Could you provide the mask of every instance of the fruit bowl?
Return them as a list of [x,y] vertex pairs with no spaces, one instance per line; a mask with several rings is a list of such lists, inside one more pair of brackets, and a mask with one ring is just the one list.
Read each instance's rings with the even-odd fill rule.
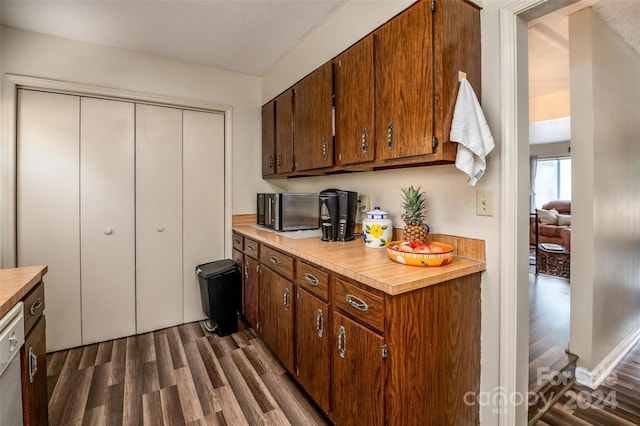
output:
[[453,246],[443,243],[435,242],[425,243],[421,243],[398,241],[392,241],[387,244],[387,253],[390,259],[398,263],[415,266],[442,266],[450,263],[453,259]]

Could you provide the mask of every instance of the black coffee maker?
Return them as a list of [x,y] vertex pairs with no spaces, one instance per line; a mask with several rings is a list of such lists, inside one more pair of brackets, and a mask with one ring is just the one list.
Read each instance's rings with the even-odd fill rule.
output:
[[357,200],[358,196],[356,192],[333,189],[327,189],[319,193],[320,205],[320,216],[323,241],[349,241],[354,239],[354,230],[357,208]]

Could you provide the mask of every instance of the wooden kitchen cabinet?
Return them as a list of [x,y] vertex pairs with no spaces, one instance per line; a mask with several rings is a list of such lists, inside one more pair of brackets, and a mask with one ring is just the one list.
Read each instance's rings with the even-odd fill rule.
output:
[[384,25],[374,33],[375,50],[376,166],[454,161],[456,144],[448,141],[450,125],[458,89],[459,71],[463,71],[476,90],[480,90],[480,21],[479,8],[470,2],[460,1],[419,1]]
[[243,288],[244,292],[243,306],[245,319],[254,329],[258,329],[259,313],[259,281],[260,277],[259,272],[259,262],[245,254],[244,259],[243,275],[244,275]]
[[331,62],[327,62],[302,80],[294,86],[294,112],[293,116],[294,124],[294,153],[295,171],[298,172],[332,167],[334,163],[333,130],[333,101],[332,68]]
[[43,314],[45,307],[44,286],[41,281],[29,293],[24,299],[24,314],[25,342],[20,351],[21,367],[23,418],[25,425],[46,425],[48,421],[48,405],[46,359],[46,320]]
[[330,331],[329,326],[329,305],[304,289],[298,288],[296,294],[295,314],[296,320],[295,330],[296,352],[296,366],[295,375],[296,379],[324,412],[329,414],[329,379],[330,375],[329,340]]
[[433,51],[432,29],[433,21],[430,1],[420,1],[387,23],[374,33],[375,49],[376,154],[379,161],[432,154],[433,150],[432,143],[434,110]]
[[337,156],[339,165],[346,166],[374,161],[375,155],[374,98],[374,67],[373,36],[368,36],[348,49],[337,57],[334,62],[336,149],[339,151]]
[[275,99],[262,106],[262,173],[263,177],[267,177],[276,174],[276,166],[275,157],[276,153],[275,142],[276,138],[275,131]]
[[383,352],[384,338],[379,334],[374,332],[339,312],[333,312],[333,339],[332,388],[333,401],[332,408],[332,414],[334,422],[341,425],[384,425],[384,415],[383,369],[384,365]]
[[259,331],[263,339],[289,372],[293,372],[294,356],[294,288],[292,282],[279,275],[267,267],[262,265],[260,269],[260,281],[258,289],[259,311]]
[[293,128],[293,93],[291,89],[279,95],[275,100],[275,172],[279,175],[285,174],[293,172],[294,168]]

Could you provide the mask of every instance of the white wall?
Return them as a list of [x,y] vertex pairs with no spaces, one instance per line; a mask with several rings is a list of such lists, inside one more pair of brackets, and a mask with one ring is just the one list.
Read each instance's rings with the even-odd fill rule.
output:
[[261,137],[261,78],[207,67],[147,54],[112,48],[3,27],[1,48],[2,74],[8,73],[59,80],[151,94],[177,97],[233,106],[233,159],[239,166],[233,168],[233,212],[247,213],[255,210],[255,201],[247,195],[270,188],[261,179],[261,171],[258,166],[261,161],[260,143]]
[[[475,216],[475,188],[469,186],[464,175],[452,165],[413,168],[272,181],[281,189],[291,191],[318,191],[332,187],[347,189],[370,195],[373,205],[378,205],[390,213],[395,227],[405,226],[400,217],[400,188],[410,185],[419,186],[426,192],[429,205],[427,220],[433,232],[457,235],[486,240],[487,270],[482,276],[482,319],[481,392],[493,392],[498,388],[499,364],[499,277],[500,199],[499,195],[500,163],[500,110],[499,9],[510,1],[486,2],[482,11],[482,78],[483,108],[496,143],[496,149],[489,155],[487,171],[476,187],[494,191],[495,217]],[[329,59],[336,55],[403,8],[396,2],[364,2],[354,1],[346,5],[279,63],[263,79],[263,102],[267,101]],[[481,423],[487,425],[497,424],[497,411],[486,405],[481,407]],[[365,17],[370,21],[369,25],[362,24]]]
[[579,365],[592,370],[624,339],[640,326],[640,195],[640,121],[637,116],[640,109],[640,57],[626,44],[589,8],[570,16],[572,120],[573,196],[572,235],[571,350],[579,356]]

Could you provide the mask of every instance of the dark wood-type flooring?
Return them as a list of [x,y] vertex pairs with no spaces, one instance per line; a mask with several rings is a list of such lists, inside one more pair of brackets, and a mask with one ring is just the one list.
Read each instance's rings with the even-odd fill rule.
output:
[[609,426],[635,426],[640,425],[640,342],[623,359],[604,383],[595,390],[574,383],[563,395],[544,415],[536,424],[536,426],[586,426],[590,425]]
[[324,425],[329,423],[309,400],[261,340],[243,324],[238,332],[222,338],[204,331],[199,323],[190,323],[154,332],[53,353],[47,356],[50,425],[264,425]]
[[570,362],[569,357],[566,352],[569,342],[570,300],[570,289],[569,280],[547,275],[529,273],[529,338],[530,342],[529,353],[529,391],[536,391],[541,385],[538,370],[548,368],[552,371],[559,371]]

